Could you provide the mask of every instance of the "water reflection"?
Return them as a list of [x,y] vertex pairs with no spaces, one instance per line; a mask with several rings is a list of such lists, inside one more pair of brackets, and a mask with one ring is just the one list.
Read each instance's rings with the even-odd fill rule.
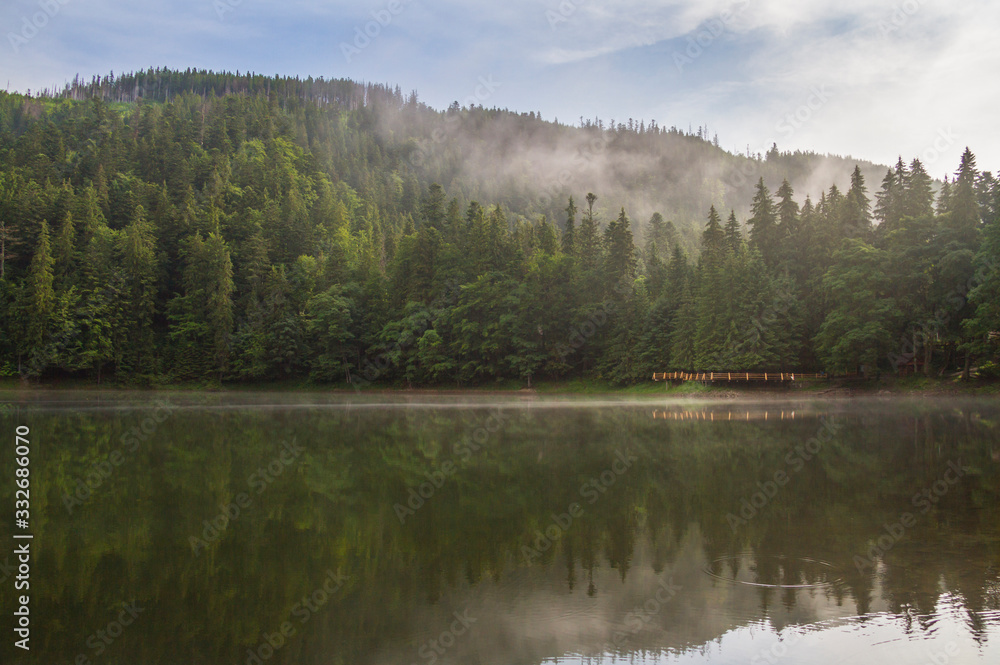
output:
[[[449,663],[634,662],[709,663],[785,662],[796,663],[873,662],[889,654],[898,663],[924,663],[943,653],[950,663],[999,662],[1000,604],[1000,411],[994,403],[905,400],[707,403],[481,397],[443,403],[425,395],[412,398],[320,395],[168,395],[170,416],[143,429],[155,406],[140,394],[1,395],[0,427],[28,423],[38,438],[34,467],[37,555],[32,589],[39,643],[28,662],[73,662],[80,653],[95,663]],[[913,498],[942,478],[952,462],[969,470],[924,513]],[[145,611],[110,644],[89,640],[133,600]],[[135,429],[146,437],[103,475],[93,476]],[[94,477],[88,497],[77,504],[65,499]],[[907,511],[915,518],[896,539],[892,528]],[[303,451],[276,464],[290,440]],[[14,605],[5,592],[0,609],[9,617]],[[332,574],[343,581],[320,594]]]
[[721,421],[741,421],[762,420],[766,421],[770,419],[785,420],[795,420],[796,411],[788,410],[781,409],[773,411],[767,409],[761,410],[739,410],[735,411],[731,408],[725,410],[705,408],[700,410],[680,409],[668,409],[652,410],[652,419],[675,420],[707,420],[713,422],[717,419]]

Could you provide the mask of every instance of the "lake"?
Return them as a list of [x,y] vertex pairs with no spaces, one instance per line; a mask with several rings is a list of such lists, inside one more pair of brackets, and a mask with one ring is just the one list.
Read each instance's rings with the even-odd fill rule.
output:
[[[933,398],[738,400],[568,398],[522,395],[66,392],[0,392],[0,427],[10,445],[2,460],[4,511],[14,510],[14,435],[17,425],[31,428],[31,652],[13,648],[15,599],[12,547],[0,552],[4,663],[82,664],[437,664],[640,663],[939,664],[1000,663],[1000,401]],[[0,528],[8,545],[19,531],[9,517]]]

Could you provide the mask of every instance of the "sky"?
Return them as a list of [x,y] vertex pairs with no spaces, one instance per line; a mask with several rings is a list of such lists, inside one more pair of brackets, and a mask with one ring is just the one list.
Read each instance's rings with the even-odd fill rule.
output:
[[704,126],[729,151],[806,150],[850,156],[887,164],[919,157],[935,178],[956,171],[963,147],[971,147],[982,170],[1000,171],[1000,132],[992,130],[1000,100],[1000,39],[1000,3],[989,0],[803,0],[617,0],[509,0],[499,1],[361,0],[349,2],[314,0],[4,0],[0,8],[0,85],[21,92],[62,85],[78,73],[85,78],[152,67],[190,68],[336,78],[397,85],[438,109],[456,101],[541,113],[544,118],[577,125],[581,117],[626,123],[629,118],[684,128]]

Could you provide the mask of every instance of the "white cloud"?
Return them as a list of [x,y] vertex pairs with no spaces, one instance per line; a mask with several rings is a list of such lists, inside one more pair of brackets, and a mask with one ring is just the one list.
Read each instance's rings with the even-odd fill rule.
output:
[[[0,43],[0,67],[17,90],[61,83],[79,72],[82,76],[153,66],[220,68],[381,81],[420,91],[423,98],[440,106],[465,95],[479,76],[495,75],[506,83],[492,102],[523,110],[542,110],[547,117],[653,118],[666,125],[709,124],[727,146],[760,146],[775,138],[783,149],[814,149],[886,161],[923,154],[940,130],[952,129],[961,139],[930,167],[936,176],[953,169],[966,142],[976,151],[982,168],[1000,168],[1000,138],[992,128],[1000,93],[993,83],[1000,64],[1000,47],[993,34],[1000,23],[1000,4],[977,0],[956,4],[942,0],[644,0],[510,0],[504,3],[412,0],[362,55],[347,63],[337,47],[390,1],[243,0],[220,21],[211,0],[68,0],[61,13],[19,53]],[[717,24],[725,16],[725,34],[704,49],[705,54],[678,72],[671,54],[689,38]],[[834,94],[789,136],[777,131],[778,122],[808,101],[811,87],[824,84]],[[5,36],[37,7],[37,0],[17,0],[0,6],[0,29]]]

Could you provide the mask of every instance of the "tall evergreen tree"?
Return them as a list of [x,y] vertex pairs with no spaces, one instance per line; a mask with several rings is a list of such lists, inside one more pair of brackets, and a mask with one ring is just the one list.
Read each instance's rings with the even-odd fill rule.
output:
[[608,225],[605,231],[604,242],[606,248],[605,269],[606,278],[609,285],[622,284],[631,287],[631,282],[635,279],[636,264],[636,257],[632,234],[630,228],[630,222],[623,207],[619,217]]
[[932,184],[932,180],[919,159],[914,159],[911,163],[905,182],[905,191],[901,205],[901,215],[914,218],[928,217],[934,214]]
[[773,265],[778,257],[777,217],[774,204],[768,189],[761,178],[757,184],[754,198],[751,204],[751,216],[747,222],[751,244],[759,250],[768,265]]
[[124,281],[125,314],[132,325],[126,330],[119,330],[123,337],[118,345],[124,349],[125,365],[133,372],[148,372],[155,369],[150,362],[153,352],[153,320],[155,313],[155,299],[157,291],[157,264],[154,232],[146,217],[144,209],[141,205],[135,209],[132,219],[125,228],[121,237],[121,252]]
[[584,270],[592,270],[596,268],[600,259],[600,239],[597,221],[592,207],[598,198],[592,193],[588,193],[587,198],[588,207],[580,228],[578,244],[578,253]]
[[725,236],[727,244],[732,251],[738,251],[743,242],[743,238],[739,223],[735,215],[735,211],[731,210],[731,213],[727,221],[725,228]]
[[702,247],[703,255],[707,258],[711,256],[716,260],[720,260],[726,245],[726,235],[721,224],[721,219],[713,204],[709,212],[708,221],[702,235]]
[[48,358],[43,358],[45,344],[52,325],[56,307],[56,296],[54,288],[54,260],[52,256],[48,224],[43,219],[25,283],[25,299],[23,309],[23,315],[25,323],[25,345],[22,349],[22,353],[33,356],[39,372],[47,364]]
[[577,210],[572,196],[571,196],[565,209],[567,218],[561,241],[562,247],[562,251],[566,254],[571,256],[575,255],[576,249],[576,216]]
[[871,205],[868,197],[864,179],[859,166],[856,166],[851,176],[851,185],[845,200],[844,226],[844,237],[853,238],[868,238],[871,231]]

